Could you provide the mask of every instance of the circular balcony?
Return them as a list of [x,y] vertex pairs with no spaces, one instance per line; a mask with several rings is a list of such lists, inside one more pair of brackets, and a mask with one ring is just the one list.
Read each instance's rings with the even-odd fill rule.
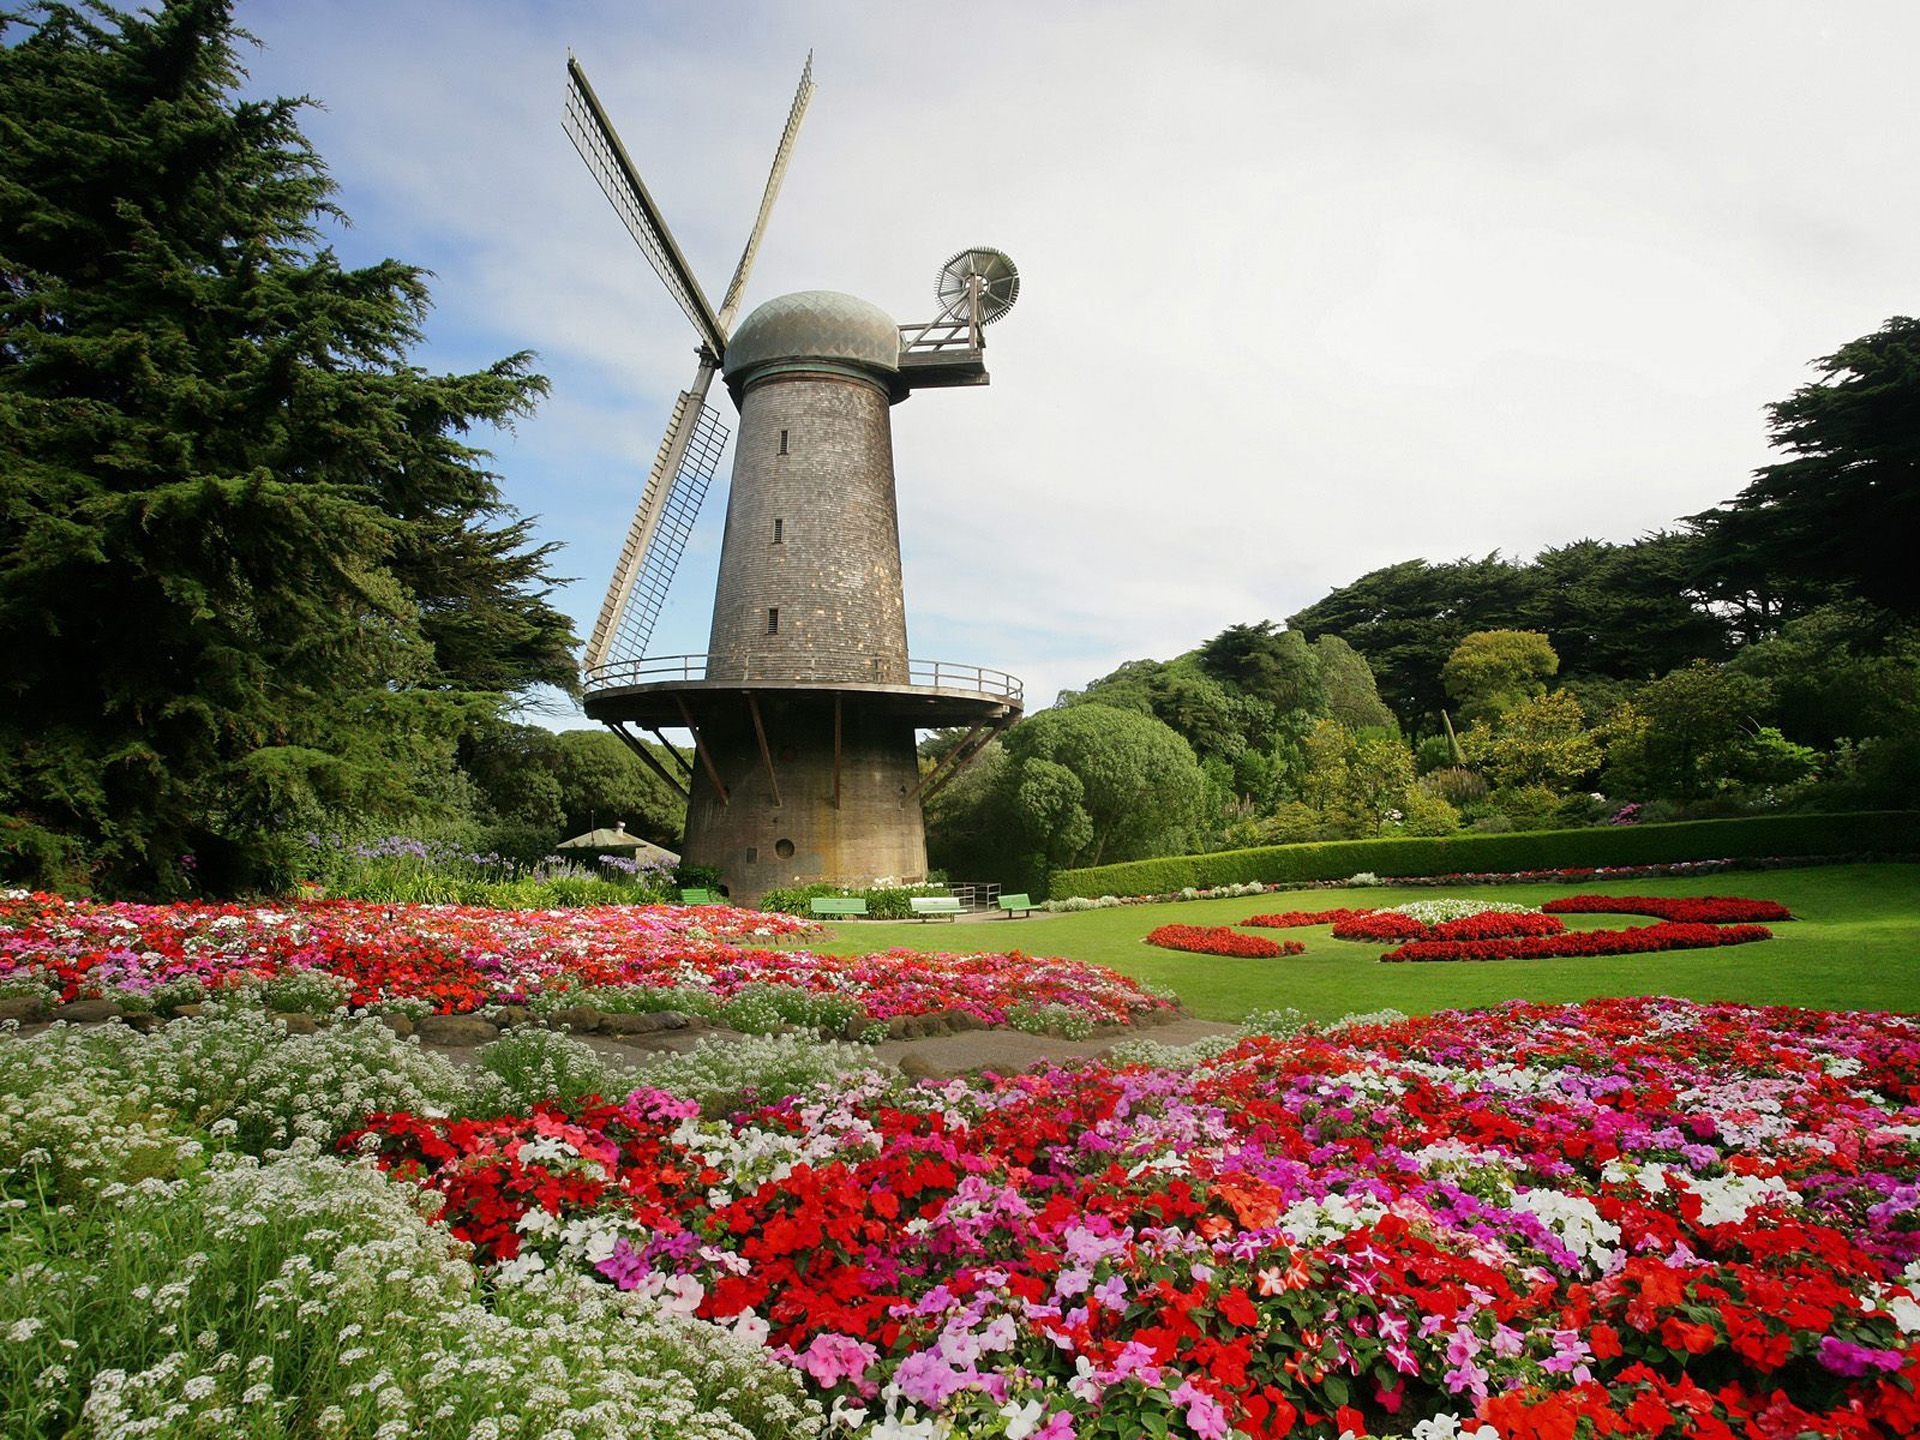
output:
[[1024,708],[1023,682],[1006,672],[974,665],[908,659],[904,667],[885,658],[827,653],[734,656],[710,665],[708,655],[651,656],[605,664],[583,673],[583,698],[587,714],[596,720],[629,722],[651,727],[691,724],[718,698],[743,694],[839,695],[869,708],[911,719],[918,729],[980,723],[1019,714]]

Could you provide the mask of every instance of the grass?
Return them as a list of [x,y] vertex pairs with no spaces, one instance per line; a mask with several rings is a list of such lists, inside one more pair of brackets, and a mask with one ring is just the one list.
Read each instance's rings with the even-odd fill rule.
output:
[[[923,951],[1021,949],[1104,964],[1138,979],[1168,986],[1201,1018],[1236,1022],[1255,1009],[1290,1005],[1315,1020],[1390,1007],[1412,1014],[1519,999],[1554,1001],[1643,994],[1831,1009],[1920,1010],[1920,864],[1885,864],[1741,872],[1694,878],[1497,886],[1291,891],[1244,898],[1116,908],[976,925],[858,922],[835,925],[812,948],[850,955],[898,946]],[[1622,895],[1735,895],[1780,901],[1798,917],[1774,926],[1775,940],[1745,946],[1622,957],[1473,963],[1379,964],[1384,947],[1332,940],[1327,927],[1258,933],[1304,941],[1306,954],[1269,960],[1229,959],[1165,951],[1143,944],[1142,936],[1163,922],[1233,925],[1257,913],[1398,904],[1411,899],[1452,895],[1527,903],[1584,891]],[[1633,916],[1564,916],[1570,929],[1604,929],[1654,922]]]

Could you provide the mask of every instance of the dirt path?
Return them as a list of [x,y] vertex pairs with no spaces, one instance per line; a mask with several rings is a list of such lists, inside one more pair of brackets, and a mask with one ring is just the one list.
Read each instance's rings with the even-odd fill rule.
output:
[[[1046,1060],[1058,1063],[1102,1056],[1114,1043],[1135,1038],[1152,1039],[1168,1045],[1184,1045],[1206,1037],[1237,1033],[1237,1026],[1187,1017],[1163,1025],[1134,1028],[1112,1027],[1082,1041],[1005,1029],[967,1031],[953,1034],[883,1041],[873,1047],[877,1059],[898,1067],[911,1076],[947,1076],[987,1069],[1005,1073],[1022,1072]],[[630,1065],[642,1064],[653,1055],[687,1052],[703,1039],[741,1039],[737,1031],[700,1026],[618,1038],[591,1034],[576,1037],[609,1060]],[[430,1046],[462,1062],[474,1053],[470,1047]]]
[[[1168,1045],[1182,1045],[1207,1037],[1235,1033],[1237,1027],[1182,1015],[1164,1024],[1105,1028],[1082,1041],[1009,1029],[973,1030],[885,1040],[873,1047],[875,1058],[915,1077],[941,1077],[985,1070],[1014,1074],[1045,1062],[1061,1063],[1100,1057],[1115,1043],[1134,1038],[1152,1039]],[[575,1031],[573,1037],[622,1068],[638,1067],[655,1055],[690,1052],[701,1041],[745,1039],[741,1033],[682,1016],[606,1017],[605,1024],[647,1025],[630,1033],[611,1033],[597,1024],[591,1031]],[[504,1033],[495,1025],[465,1016],[432,1018],[399,1026],[425,1048],[462,1064],[472,1064],[478,1048]],[[80,1002],[58,1011],[62,1019],[81,1024],[120,1023],[105,1002]],[[292,1033],[311,1033],[322,1024],[310,1016],[280,1016],[281,1023]],[[45,1021],[30,1020],[19,1031],[29,1036],[45,1029]],[[127,1017],[142,1029],[160,1023],[148,1017]]]

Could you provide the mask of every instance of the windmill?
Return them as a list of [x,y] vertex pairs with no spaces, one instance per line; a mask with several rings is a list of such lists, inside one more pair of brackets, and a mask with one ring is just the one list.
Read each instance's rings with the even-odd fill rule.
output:
[[[952,255],[936,276],[936,318],[901,327],[875,305],[839,292],[809,291],[774,298],[732,324],[813,88],[809,55],[747,245],[718,312],[714,311],[577,62],[571,56],[564,129],[699,337],[697,375],[678,400],[627,535],[582,664],[585,707],[689,801],[684,860],[719,869],[732,898],[750,902],[771,887],[817,880],[860,885],[925,877],[924,803],[1022,712],[1021,682],[1001,671],[908,658],[889,409],[917,388],[985,384],[984,330],[1015,303],[1020,277],[1002,251],[976,246]],[[700,656],[648,656],[652,629],[728,436],[706,399],[715,375],[722,375],[741,417],[708,651]],[[925,775],[917,764],[915,730],[965,725],[966,735]],[[667,727],[691,732],[697,767],[664,741]],[[636,732],[650,731],[679,770],[668,769]]]

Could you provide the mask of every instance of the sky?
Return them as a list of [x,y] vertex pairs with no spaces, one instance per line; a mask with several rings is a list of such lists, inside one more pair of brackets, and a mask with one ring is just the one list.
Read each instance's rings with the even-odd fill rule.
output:
[[[1768,458],[1765,407],[1814,377],[1808,362],[1916,307],[1920,7],[1909,3],[1437,3],[897,3],[562,3],[558,0],[239,0],[237,18],[264,46],[247,57],[249,93],[313,96],[305,122],[354,225],[332,239],[349,264],[394,256],[435,273],[423,367],[467,370],[530,349],[553,392],[515,431],[486,437],[507,498],[558,551],[559,603],[587,635],[675,394],[693,378],[695,337],[561,132],[566,55],[576,53],[708,293],[718,297],[738,260],[804,57],[813,51],[816,92],[741,312],[790,290],[843,289],[907,322],[932,318],[939,265],[969,245],[1000,247],[1021,269],[1019,304],[988,332],[989,388],[923,391],[893,412],[911,653],[1019,674],[1032,710],[1136,657],[1171,658],[1234,623],[1281,619],[1380,565],[1633,538],[1730,498]],[[716,483],[654,635],[654,654],[704,650],[726,502]],[[536,718],[561,728],[588,722],[555,694]]]

